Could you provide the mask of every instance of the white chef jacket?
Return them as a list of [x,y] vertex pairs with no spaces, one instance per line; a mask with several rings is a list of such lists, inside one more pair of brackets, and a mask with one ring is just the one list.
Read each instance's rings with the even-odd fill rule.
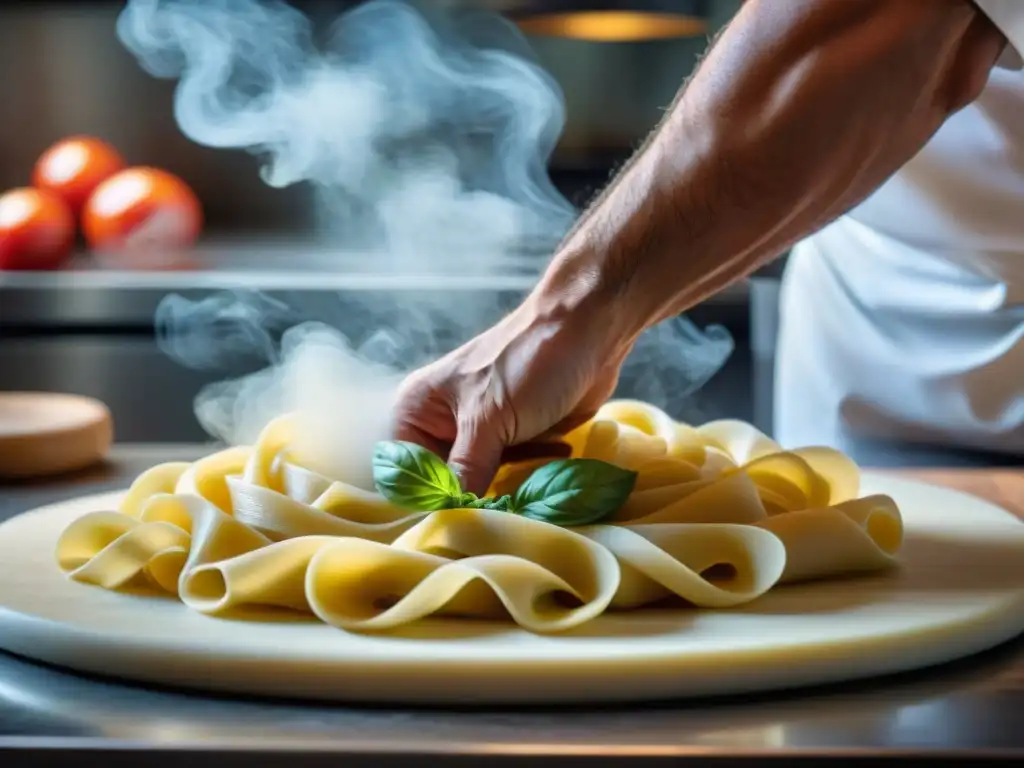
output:
[[780,295],[780,325],[776,360],[774,432],[783,446],[828,445],[841,449],[861,439],[930,444],[1024,455],[1024,75],[1020,51],[1024,51],[1024,0],[976,0],[1011,42],[978,101],[949,119],[925,148],[860,206],[797,246],[790,256]]

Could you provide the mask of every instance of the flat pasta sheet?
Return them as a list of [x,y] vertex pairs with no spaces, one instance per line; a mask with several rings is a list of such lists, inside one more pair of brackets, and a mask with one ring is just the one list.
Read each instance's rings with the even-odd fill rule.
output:
[[[904,534],[898,505],[884,494],[859,497],[859,468],[841,452],[819,446],[788,452],[748,423],[726,420],[695,426],[679,423],[648,403],[613,400],[594,419],[566,436],[574,458],[597,458],[639,473],[628,501],[604,523],[569,529],[495,510],[463,508],[414,513],[394,506],[376,492],[312,471],[295,452],[295,419],[286,415],[268,425],[254,446],[233,447],[191,463],[163,463],[138,476],[118,509],[82,515],[65,529],[57,544],[57,563],[70,579],[113,591],[144,583],[171,594],[196,611],[212,615],[242,606],[273,606],[311,613],[329,625],[352,632],[382,632],[434,615],[509,621],[538,634],[577,628],[607,611],[628,612],[675,604],[680,609],[727,609],[749,603],[782,584],[893,568]],[[542,461],[503,465],[488,495],[511,494]]]

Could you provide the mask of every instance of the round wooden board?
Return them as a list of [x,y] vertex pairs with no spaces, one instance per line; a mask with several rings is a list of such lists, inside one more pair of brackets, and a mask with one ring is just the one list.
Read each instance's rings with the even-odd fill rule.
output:
[[103,459],[110,447],[113,435],[112,418],[106,406],[94,399],[70,394],[39,392],[0,392],[0,478],[14,479],[51,475],[84,468]]
[[301,616],[261,613],[219,619],[192,612],[172,598],[115,593],[69,581],[54,563],[54,544],[63,528],[79,514],[115,506],[119,494],[83,498],[28,512],[0,525],[0,647],[23,656],[81,671],[139,681],[242,694],[393,703],[547,703],[619,701],[763,691],[876,676],[945,662],[993,647],[1024,631],[1024,524],[1005,511],[968,495],[913,482],[867,475],[865,493],[889,493],[899,502],[905,516],[906,540],[899,572],[780,588],[744,608],[721,611],[644,611],[604,616],[578,630],[558,636],[535,636],[507,624],[446,620],[428,621],[392,635],[352,635]]

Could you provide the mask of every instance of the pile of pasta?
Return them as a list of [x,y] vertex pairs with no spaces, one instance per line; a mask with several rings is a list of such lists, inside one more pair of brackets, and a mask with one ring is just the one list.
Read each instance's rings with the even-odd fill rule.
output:
[[[677,422],[655,407],[638,401],[611,401],[589,422],[566,437],[574,456],[600,459],[638,472],[636,486],[622,509],[600,524],[568,529],[497,510],[464,509],[412,512],[395,507],[377,493],[311,471],[294,453],[295,422],[287,416],[270,423],[253,446],[229,448],[192,463],[164,463],[138,476],[117,510],[88,513],[72,522],[60,536],[56,554],[59,567],[74,581],[115,591],[144,583],[176,596],[189,608],[208,614],[223,614],[236,607],[273,606],[308,612],[334,627],[353,632],[381,632],[429,617],[471,617],[512,621],[530,632],[549,633],[575,628],[609,611],[634,611],[673,604],[698,609],[724,609],[750,603],[778,585],[880,570],[893,566],[904,535],[901,515],[892,498],[880,495],[859,497],[859,468],[841,452],[821,447],[787,451],[747,423],[725,419],[696,427]],[[490,494],[511,493],[543,460],[502,466]]]

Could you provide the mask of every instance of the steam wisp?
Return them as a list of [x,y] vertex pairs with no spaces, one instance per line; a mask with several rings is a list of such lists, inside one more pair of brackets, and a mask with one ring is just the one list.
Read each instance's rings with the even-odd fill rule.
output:
[[[130,0],[118,21],[118,37],[152,76],[178,79],[174,111],[182,133],[204,146],[246,149],[263,158],[262,179],[275,188],[303,182],[313,185],[329,215],[331,246],[338,254],[338,268],[381,274],[383,289],[408,286],[409,275],[502,276],[527,262],[538,272],[577,214],[549,180],[546,164],[565,123],[560,87],[531,58],[528,46],[511,25],[494,16],[430,20],[406,3],[376,0],[346,13],[318,46],[311,21],[287,4],[249,0]],[[169,296],[157,311],[158,334],[162,348],[183,366],[212,369],[240,356],[258,355],[269,367],[252,375],[205,388],[196,399],[196,417],[211,435],[232,443],[249,443],[269,419],[285,411],[298,411],[322,469],[367,481],[369,445],[388,434],[391,403],[401,374],[484,328],[497,311],[493,293],[416,296],[401,290],[390,293],[390,317],[370,320],[382,299],[344,294],[325,322],[298,322],[302,307],[253,294],[228,294],[195,301]],[[719,369],[733,348],[722,328],[705,333],[681,318],[647,333],[623,376],[640,384],[633,392],[678,413],[691,393]]]

